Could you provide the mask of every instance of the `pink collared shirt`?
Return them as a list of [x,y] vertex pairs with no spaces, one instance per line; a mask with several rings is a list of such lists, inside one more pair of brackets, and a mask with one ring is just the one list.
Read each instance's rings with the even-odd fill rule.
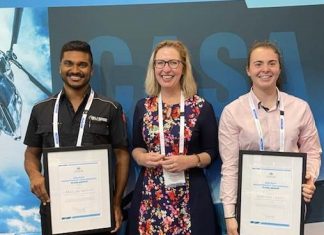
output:
[[[254,104],[257,110],[263,134],[265,146],[265,151],[279,151],[280,146],[279,139],[280,134],[279,125],[280,111],[278,105],[271,108],[267,111],[261,107],[260,102],[252,91],[240,97],[225,107],[220,118],[219,129],[219,150],[223,162],[221,172],[222,176],[220,190],[220,198],[223,204],[225,217],[226,218],[235,216],[235,208],[237,200],[237,194],[239,150],[259,150],[259,137],[249,103],[249,94],[251,94]],[[285,130],[284,150],[287,152],[302,152],[307,153],[307,172],[316,179],[318,177],[321,161],[321,155],[322,151],[318,134],[313,116],[309,106],[306,102],[298,98],[280,91],[278,102],[283,102],[284,106]]]

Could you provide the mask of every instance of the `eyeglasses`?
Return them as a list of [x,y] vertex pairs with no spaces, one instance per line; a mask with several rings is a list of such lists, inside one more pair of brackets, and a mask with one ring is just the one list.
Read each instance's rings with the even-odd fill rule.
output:
[[168,65],[171,69],[175,69],[178,68],[179,64],[183,63],[183,62],[179,60],[175,60],[176,59],[172,60],[167,60],[169,61],[161,60],[154,60],[154,64],[155,68],[161,69],[165,67],[166,64],[168,64]]

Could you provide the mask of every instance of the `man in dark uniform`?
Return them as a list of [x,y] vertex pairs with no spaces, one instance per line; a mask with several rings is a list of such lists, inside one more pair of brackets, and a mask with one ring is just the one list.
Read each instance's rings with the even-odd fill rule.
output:
[[[25,153],[25,169],[29,177],[31,190],[42,202],[40,210],[42,227],[42,234],[50,234],[49,230],[51,225],[49,218],[49,205],[50,199],[45,187],[45,180],[42,174],[41,156],[43,148],[54,147],[79,146],[87,146],[107,144],[111,144],[112,146],[115,158],[115,186],[113,200],[114,213],[116,225],[113,232],[117,231],[121,227],[122,219],[121,200],[127,182],[130,158],[127,148],[127,139],[125,123],[121,105],[95,93],[91,88],[89,82],[93,72],[93,60],[90,46],[86,42],[78,41],[72,41],[65,44],[62,48],[60,58],[60,72],[64,85],[60,93],[37,104],[33,107],[24,142],[27,146]],[[80,125],[84,120],[86,125]]]

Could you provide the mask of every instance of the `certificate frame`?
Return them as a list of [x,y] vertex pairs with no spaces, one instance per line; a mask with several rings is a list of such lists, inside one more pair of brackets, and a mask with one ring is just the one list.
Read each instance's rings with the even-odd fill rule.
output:
[[44,175],[46,188],[50,198],[49,208],[50,212],[50,228],[51,234],[62,234],[66,235],[79,234],[85,234],[111,231],[115,225],[113,209],[113,189],[111,160],[112,152],[111,145],[95,145],[97,146],[77,147],[45,148],[43,152]]
[[237,210],[238,229],[240,235],[252,235],[256,234],[271,235],[304,235],[304,221],[305,203],[302,196],[302,189],[301,185],[305,183],[306,161],[307,153],[280,152],[239,150],[239,172],[238,187]]

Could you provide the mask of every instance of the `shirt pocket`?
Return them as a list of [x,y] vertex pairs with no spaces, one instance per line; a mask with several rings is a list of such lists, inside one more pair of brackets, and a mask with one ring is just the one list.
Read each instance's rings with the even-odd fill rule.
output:
[[42,136],[42,146],[45,147],[53,147],[54,145],[53,130],[53,126],[51,125],[38,125],[36,132],[38,135]]
[[86,125],[85,128],[83,140],[83,145],[92,145],[109,144],[110,142],[110,138],[109,140],[110,133],[109,128],[106,122],[95,122],[93,121],[92,120],[91,125]]

